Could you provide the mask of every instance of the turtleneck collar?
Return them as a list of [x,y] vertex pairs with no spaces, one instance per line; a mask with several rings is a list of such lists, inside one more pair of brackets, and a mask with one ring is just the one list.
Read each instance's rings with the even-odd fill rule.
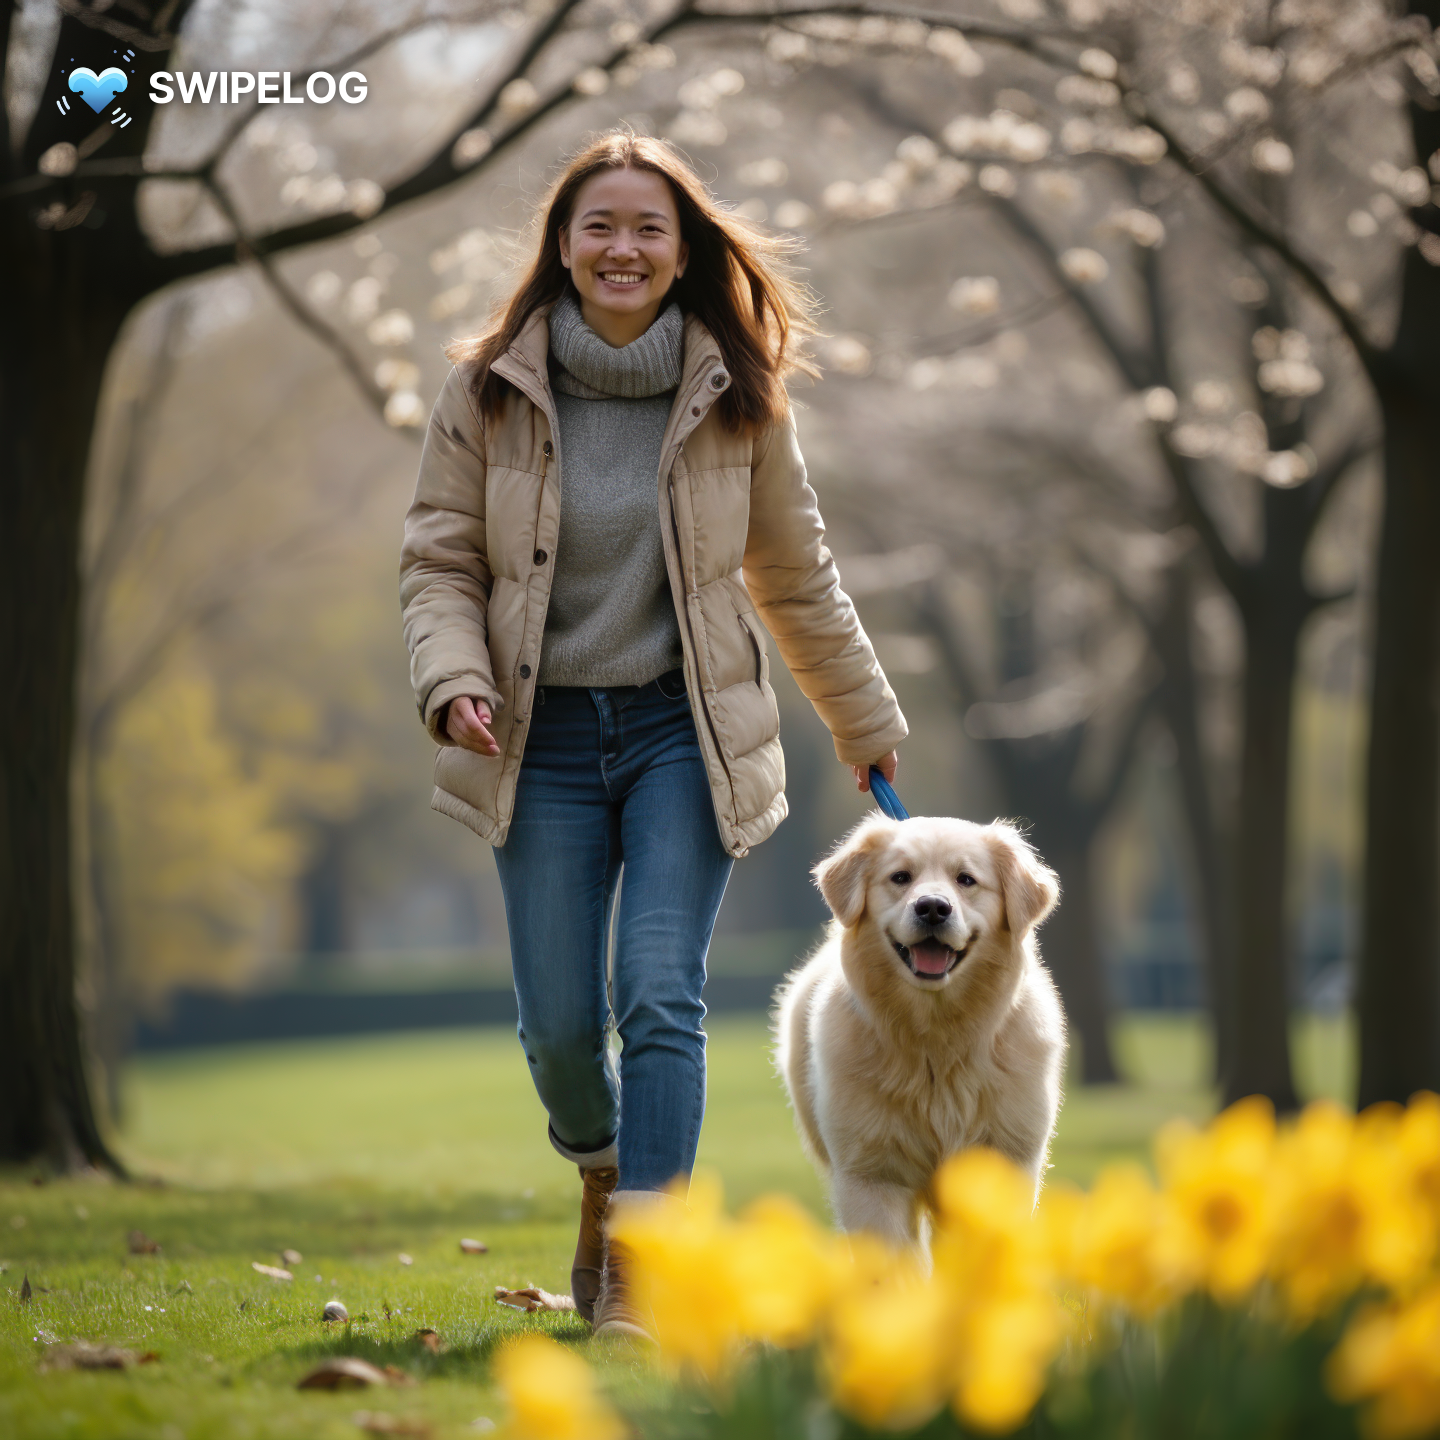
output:
[[586,398],[646,398],[674,390],[680,382],[684,348],[684,318],[677,303],[670,302],[640,338],[623,347],[611,347],[584,320],[574,293],[568,288],[549,314],[550,351],[562,371],[553,378],[557,389]]

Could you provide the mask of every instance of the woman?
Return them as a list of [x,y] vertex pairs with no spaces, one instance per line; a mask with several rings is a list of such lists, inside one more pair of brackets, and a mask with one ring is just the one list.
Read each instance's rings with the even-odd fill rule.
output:
[[[691,1171],[705,1101],[702,987],[707,947],[733,860],[766,838],[786,815],[777,709],[758,612],[864,790],[871,762],[891,777],[906,724],[837,576],[798,449],[783,378],[797,363],[793,339],[810,329],[807,297],[775,267],[784,243],[759,236],[720,209],[678,154],[663,142],[616,132],[591,143],[567,165],[540,210],[538,251],[509,303],[482,335],[451,347],[454,365],[431,418],[416,495],[406,523],[400,587],[417,705],[439,749],[434,804],[493,844],[504,892],[523,1045],[558,1153],[578,1164],[583,1181],[581,1228],[571,1280],[576,1304],[598,1333],[644,1333],[627,1295],[624,1256],[605,1242],[603,1218],[612,1195],[653,1192]],[[624,1049],[617,1067],[608,1044],[612,1022]],[[613,926],[613,974],[607,987],[607,938]]]

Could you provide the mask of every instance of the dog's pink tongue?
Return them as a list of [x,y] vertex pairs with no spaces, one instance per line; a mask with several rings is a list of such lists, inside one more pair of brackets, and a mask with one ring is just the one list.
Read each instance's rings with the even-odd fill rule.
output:
[[943,975],[947,970],[950,960],[951,953],[948,948],[936,941],[922,941],[911,947],[911,955],[914,967],[918,973],[926,975]]

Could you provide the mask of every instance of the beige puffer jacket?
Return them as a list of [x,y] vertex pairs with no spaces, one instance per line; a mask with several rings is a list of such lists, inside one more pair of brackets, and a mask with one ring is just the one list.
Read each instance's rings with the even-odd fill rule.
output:
[[[823,526],[791,423],[751,438],[728,431],[712,407],[730,383],[719,349],[701,321],[686,320],[683,372],[662,447],[657,497],[667,566],[682,639],[686,680],[723,844],[736,857],[766,838],[787,814],[777,708],[758,611],[798,683],[832,733],[840,760],[860,765],[880,759],[907,734],[907,726],[823,542]],[[452,371],[434,408],[404,536],[400,588],[413,685],[422,718],[438,744],[433,805],[498,846],[506,840],[531,714],[560,516],[558,426],[547,374],[548,324],[538,312],[494,369],[517,388],[495,423],[481,423],[465,369]],[[485,757],[451,744],[442,727],[447,705],[461,695],[487,699],[500,756]]]

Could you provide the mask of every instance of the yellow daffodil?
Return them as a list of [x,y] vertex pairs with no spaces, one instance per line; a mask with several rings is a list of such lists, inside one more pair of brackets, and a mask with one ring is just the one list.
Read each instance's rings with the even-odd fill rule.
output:
[[[944,1403],[948,1297],[940,1285],[922,1275],[912,1258],[868,1243],[861,1237],[862,1262],[852,1270],[853,1284],[836,1300],[826,1330],[824,1353],[833,1396],[840,1406],[869,1427],[909,1428],[929,1418]],[[864,1261],[874,1261],[883,1254],[883,1268]]]
[[1440,1424],[1440,1281],[1435,1281],[1409,1301],[1365,1308],[1355,1317],[1329,1361],[1326,1376],[1332,1394],[1343,1403],[1366,1401],[1365,1431],[1377,1440],[1394,1440],[1432,1434]]
[[1169,1218],[1163,1201],[1141,1166],[1131,1164],[1113,1165],[1102,1171],[1088,1196],[1062,1191],[1047,1197],[1041,1207],[1057,1262],[1067,1280],[1107,1301],[1120,1303],[1141,1317],[1150,1317],[1177,1295],[1175,1267],[1167,1261],[1165,1240]]
[[676,1368],[693,1368],[712,1381],[723,1372],[743,1339],[743,1304],[734,1267],[738,1226],[723,1213],[723,1195],[717,1178],[698,1173],[689,1188],[688,1203],[677,1195],[656,1196],[652,1202],[616,1212],[610,1222],[613,1235],[627,1246],[634,1261],[636,1298],[649,1313],[662,1356]]
[[1277,1205],[1279,1220],[1275,1232],[1271,1269],[1293,1319],[1303,1324],[1334,1306],[1366,1282],[1397,1286],[1422,1273],[1432,1254],[1433,1233],[1429,1217],[1402,1168],[1392,1122],[1384,1114],[1360,1125],[1336,1105],[1321,1101],[1307,1107],[1296,1123],[1282,1133],[1277,1151]]
[[768,1196],[755,1201],[742,1215],[732,1237],[731,1265],[737,1297],[739,1328],[746,1338],[792,1348],[810,1342],[850,1264],[836,1237],[826,1234],[798,1203],[784,1196]]
[[1228,1108],[1201,1132],[1185,1121],[1171,1121],[1157,1135],[1156,1153],[1171,1223],[1165,1241],[1165,1265],[1178,1282],[1185,1277],[1204,1287],[1221,1303],[1235,1303],[1247,1296],[1266,1271],[1274,1216],[1272,1185],[1276,1135],[1273,1108],[1263,1097],[1251,1097]]
[[626,1433],[623,1423],[598,1394],[592,1369],[573,1352],[543,1334],[531,1333],[505,1346],[495,1355],[494,1371],[510,1414],[502,1433],[517,1440],[620,1440]]

